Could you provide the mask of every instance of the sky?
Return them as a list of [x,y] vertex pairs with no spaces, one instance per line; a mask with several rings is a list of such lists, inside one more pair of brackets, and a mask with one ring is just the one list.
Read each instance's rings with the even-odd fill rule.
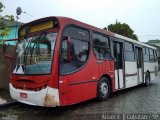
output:
[[0,0],[5,6],[5,10],[1,13],[2,15],[9,14],[16,16],[16,9],[17,7],[21,7],[24,12],[27,12],[21,14],[18,21],[26,23],[32,21],[36,19],[45,17],[50,16],[63,16],[72,18],[86,23],[95,26],[99,28],[103,28],[109,25],[109,24],[113,24],[117,20],[122,23],[126,23],[133,29],[135,34],[137,34],[139,41],[145,42],[151,39],[160,39],[160,0]]

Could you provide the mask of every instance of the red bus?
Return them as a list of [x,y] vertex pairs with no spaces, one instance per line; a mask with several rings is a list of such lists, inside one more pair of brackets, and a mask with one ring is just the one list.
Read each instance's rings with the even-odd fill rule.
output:
[[118,90],[124,89],[145,83],[149,85],[150,81],[154,79],[157,76],[158,66],[156,49],[153,47],[108,31],[97,28],[73,19],[64,17],[47,17],[30,22],[20,27],[18,31],[18,40],[13,61],[10,79],[10,93],[12,98],[20,102],[27,104],[47,107],[64,106],[74,104],[91,99],[97,98],[101,101],[106,100],[110,95],[112,93]]

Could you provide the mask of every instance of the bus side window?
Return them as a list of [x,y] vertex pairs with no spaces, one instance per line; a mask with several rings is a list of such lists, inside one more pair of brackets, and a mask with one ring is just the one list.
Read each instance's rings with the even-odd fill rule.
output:
[[110,49],[109,45],[110,47],[109,42],[109,38],[107,36],[103,36],[103,35],[97,33],[93,33],[93,41],[94,53],[97,59],[107,59],[111,57],[111,53]]
[[144,47],[143,50],[143,56],[144,60],[143,58],[144,62],[149,62],[149,55],[148,48]]
[[88,58],[89,54],[89,32],[85,30],[75,27],[66,27],[68,28],[64,29],[62,39],[67,36],[71,37],[70,38],[67,42],[67,40],[62,40],[61,48],[60,65],[60,74],[66,74],[71,73],[76,71],[83,66],[86,62]]
[[146,54],[146,50],[147,49],[143,48],[143,54]]
[[154,56],[156,62],[157,60],[157,52],[158,51],[154,50]]
[[135,61],[134,51],[134,47],[132,43],[126,42],[125,43],[125,60],[130,61]]
[[149,49],[149,57],[151,62],[155,61],[154,60],[154,53],[152,49]]

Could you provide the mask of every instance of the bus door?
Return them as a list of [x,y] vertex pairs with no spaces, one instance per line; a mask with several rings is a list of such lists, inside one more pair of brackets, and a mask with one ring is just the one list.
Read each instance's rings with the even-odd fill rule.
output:
[[136,53],[135,51],[136,55],[137,69],[137,76],[138,80],[137,78],[137,83],[139,84],[143,82],[143,64],[142,60],[143,62],[142,58],[143,60],[142,53],[142,49],[138,47],[135,47],[135,48]]
[[123,43],[117,42],[114,41],[113,44],[113,53],[115,61],[115,89],[121,89],[125,87],[124,76],[124,68],[123,70],[124,66],[123,59],[124,61],[123,54]]
[[83,101],[86,100],[96,97],[96,90],[97,86],[96,73],[99,73],[93,68],[95,68],[92,64],[93,60],[87,60],[89,59],[90,49],[90,44],[89,33],[87,30],[83,29],[73,26],[69,26],[64,29],[63,34],[60,51],[61,50],[60,56],[59,67],[59,75],[60,73],[59,81],[60,97],[61,101],[61,105],[66,105],[78,103]]

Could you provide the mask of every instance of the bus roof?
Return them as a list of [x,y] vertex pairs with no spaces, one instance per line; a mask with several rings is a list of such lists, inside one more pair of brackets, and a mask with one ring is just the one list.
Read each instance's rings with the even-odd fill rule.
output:
[[157,49],[156,48],[150,45],[143,43],[139,41],[137,41],[133,39],[120,35],[112,32],[101,29],[97,27],[95,27],[91,25],[81,22],[77,20],[71,19],[73,18],[61,17],[57,17],[60,21],[63,20],[64,21],[68,21],[68,25],[69,24],[73,23],[81,26],[91,30],[99,32],[105,34],[118,38],[122,39],[126,41],[130,42],[143,46],[148,47],[153,49]]
[[120,35],[115,33],[115,37],[122,39],[126,41],[130,42],[143,46],[148,47],[153,49],[157,49],[156,48],[150,45],[143,43],[139,41],[137,41],[133,39]]

